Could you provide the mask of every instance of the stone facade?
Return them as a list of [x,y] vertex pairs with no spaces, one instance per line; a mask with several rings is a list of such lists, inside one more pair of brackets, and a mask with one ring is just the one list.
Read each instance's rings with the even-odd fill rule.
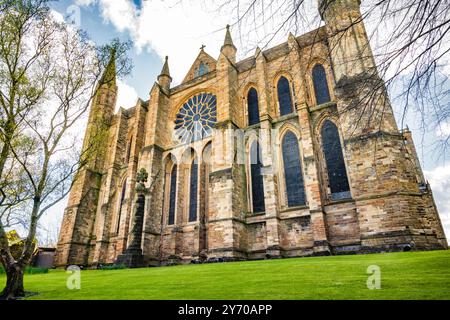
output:
[[[55,266],[111,264],[125,254],[131,242],[141,245],[140,265],[151,265],[210,260],[216,261],[406,250],[446,249],[447,243],[430,187],[425,181],[409,130],[398,130],[382,80],[378,78],[373,57],[360,13],[358,0],[342,0],[330,2],[322,0],[319,7],[326,26],[300,36],[289,35],[287,42],[265,51],[257,49],[254,56],[238,62],[229,29],[217,61],[202,49],[182,83],[173,88],[167,60],[146,101],[138,100],[135,107],[113,114],[117,89],[115,83],[103,86],[92,107],[85,139],[85,148],[96,135],[96,118],[102,118],[107,127],[94,160],[78,174],[63,220]],[[175,138],[175,124],[182,105],[199,93],[209,93],[216,97],[217,103],[214,130],[201,139],[185,143]],[[321,128],[326,120],[332,121],[338,128],[349,186],[349,197],[338,200],[332,198],[321,136]],[[297,136],[306,202],[302,205],[288,206],[281,141],[288,131]],[[253,212],[249,149],[254,140],[260,141],[265,212]],[[312,74],[317,63],[324,67],[330,98],[327,103],[318,104]],[[281,77],[288,79],[293,109],[290,114],[281,115],[277,84]],[[190,180],[194,158],[198,166],[196,219],[192,222],[189,214],[192,201]],[[248,91],[253,88],[258,92],[259,122],[249,126]],[[136,175],[143,168],[148,174],[145,195],[136,193]],[[174,224],[167,223],[171,205],[172,171],[176,164],[176,174],[174,200]],[[133,218],[143,210],[143,220]]]

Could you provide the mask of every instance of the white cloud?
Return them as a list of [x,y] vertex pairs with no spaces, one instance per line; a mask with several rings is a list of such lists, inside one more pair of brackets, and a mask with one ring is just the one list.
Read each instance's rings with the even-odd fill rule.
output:
[[[206,1],[190,1],[185,3],[178,0],[164,0],[142,1],[142,8],[137,8],[131,0],[96,0],[100,8],[104,21],[112,23],[119,32],[128,31],[138,50],[153,49],[161,58],[161,67],[164,56],[168,55],[171,74],[175,84],[180,83],[198,54],[201,44],[206,45],[206,51],[216,59],[219,55],[219,51],[224,39],[226,24],[231,23],[231,18],[229,14],[218,14],[214,9],[208,10]],[[83,3],[92,4],[94,0],[79,0],[79,4]]]
[[96,2],[96,0],[76,0],[75,3],[77,5],[83,6],[87,6],[92,4]]
[[431,186],[438,210],[439,211],[442,223],[447,236],[448,238],[450,235],[450,199],[449,195],[450,189],[450,165],[438,167],[433,170],[428,171],[424,171],[425,176],[428,180]]
[[120,107],[127,109],[135,105],[138,98],[138,95],[136,90],[135,89],[124,82],[120,80],[117,80],[118,92],[117,100],[116,105],[116,110],[117,112]]
[[136,35],[136,29],[139,22],[139,18],[137,16],[137,10],[133,2],[129,0],[100,0],[102,11],[102,16],[105,21],[111,21],[120,33],[128,29],[132,35]]
[[171,73],[175,84],[180,83],[199,52],[199,47],[203,44],[207,45],[206,51],[210,53],[213,57],[217,57],[224,38],[224,31],[212,32],[224,28],[227,22],[223,17],[217,17],[207,12],[200,1],[190,2],[185,6],[181,3],[176,4],[172,1],[143,1],[141,11],[135,7],[130,0],[100,0],[103,17],[112,22],[119,31],[128,30],[138,49],[153,48],[162,58],[168,54]]
[[50,14],[53,19],[58,22],[61,23],[65,21],[63,15],[59,12],[54,10],[50,10]]
[[[172,75],[175,85],[181,81],[197,54],[199,46],[203,44],[207,45],[207,50],[213,57],[217,57],[223,40],[225,24],[235,22],[238,15],[236,5],[231,4],[224,6],[219,6],[215,1],[162,0],[142,1],[141,7],[137,7],[132,0],[76,0],[76,4],[83,6],[95,4],[99,4],[103,20],[112,23],[119,32],[129,32],[138,49],[152,48],[162,57],[169,54]],[[270,46],[286,40],[288,31],[295,33],[301,33],[319,26],[320,21],[315,0],[304,1],[303,10],[304,14],[299,21],[293,19],[278,32],[278,28],[284,23],[288,13],[281,11],[291,9],[290,4],[283,4],[280,8],[278,1],[273,4],[265,4],[265,13],[262,8],[251,6],[252,0],[240,1],[239,14],[240,18],[251,5],[250,13],[239,25],[240,32],[235,27],[235,40],[239,49],[238,53],[239,59],[252,53],[257,44],[264,46],[266,41],[270,40]],[[371,43],[378,60],[390,48],[404,44],[396,43],[386,46],[392,32],[383,32],[397,25],[403,21],[396,16],[379,24],[382,10],[375,10],[366,21],[366,26],[371,39]],[[405,66],[415,58],[414,51],[399,58],[387,71],[386,78],[395,75],[396,66]],[[450,75],[449,58],[446,54],[441,60],[441,69],[445,74]],[[361,7],[364,13],[375,4],[372,0]],[[423,44],[415,44],[419,48],[423,48]],[[411,71],[411,66],[404,73]],[[442,52],[438,49],[436,56]]]
[[444,138],[444,139],[450,136],[450,122],[445,122],[438,125],[436,133],[436,136],[439,138]]

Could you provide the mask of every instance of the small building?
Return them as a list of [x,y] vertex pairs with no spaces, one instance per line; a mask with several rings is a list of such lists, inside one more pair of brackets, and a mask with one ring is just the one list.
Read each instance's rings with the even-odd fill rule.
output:
[[33,258],[32,265],[33,267],[42,268],[52,268],[56,251],[56,248],[49,248],[39,247],[37,251],[37,252]]

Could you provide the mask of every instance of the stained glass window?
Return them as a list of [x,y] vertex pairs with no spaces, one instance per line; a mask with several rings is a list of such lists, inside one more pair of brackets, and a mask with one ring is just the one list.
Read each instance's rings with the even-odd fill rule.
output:
[[177,165],[174,165],[171,172],[170,187],[169,209],[168,222],[169,225],[173,225],[175,222],[175,217],[176,197],[176,193],[177,185],[176,187],[177,181]]
[[326,119],[322,127],[321,133],[323,149],[327,168],[328,177],[332,200],[337,200],[351,198],[350,189],[347,176],[346,169],[341,146],[338,129],[334,123]]
[[247,101],[248,105],[248,119],[249,125],[251,125],[256,124],[260,122],[259,115],[258,94],[256,90],[257,89],[251,88],[248,93]]
[[278,82],[277,86],[278,96],[279,108],[280,116],[286,115],[292,113],[293,110],[292,105],[292,101],[289,82],[285,77],[281,77]]
[[176,117],[175,124],[175,131],[178,138],[182,143],[189,143],[201,140],[211,135],[215,124],[216,124],[217,120],[216,96],[209,93],[201,93],[191,98],[185,103],[184,103]]
[[258,143],[255,141],[252,145],[250,151],[251,180],[252,192],[252,197],[253,213],[265,212],[264,192],[263,179],[261,172],[262,167],[261,156],[261,151]]
[[189,220],[190,222],[198,220],[197,219],[198,195],[198,167],[197,158],[194,158],[191,166],[190,181],[190,192],[189,213]]
[[313,69],[312,73],[313,77],[313,81],[316,99],[317,105],[323,104],[331,101],[329,90],[326,77],[326,73],[324,67],[320,64],[316,64]]
[[119,208],[118,213],[116,231],[116,233],[119,233],[120,223],[123,206],[126,194],[126,180],[125,180],[122,187],[122,191],[121,195]]
[[304,183],[300,158],[298,141],[296,136],[291,132],[285,133],[282,143],[282,149],[284,169],[286,189],[288,204],[289,207],[297,206],[305,204],[305,200]]

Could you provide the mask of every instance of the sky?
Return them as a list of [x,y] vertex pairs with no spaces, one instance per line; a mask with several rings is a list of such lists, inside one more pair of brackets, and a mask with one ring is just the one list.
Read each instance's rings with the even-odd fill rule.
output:
[[[239,31],[235,24],[236,14],[231,10],[218,10],[213,6],[206,6],[214,1],[172,0],[62,0],[50,3],[53,10],[68,21],[74,21],[98,44],[104,44],[114,38],[118,38],[124,41],[131,40],[133,44],[130,54],[134,67],[132,73],[124,79],[118,81],[119,92],[116,110],[120,107],[129,108],[134,106],[138,97],[147,100],[152,86],[162,68],[164,57],[169,56],[170,71],[173,78],[172,86],[180,83],[198,54],[201,46],[206,45],[205,51],[217,59],[224,37],[226,24],[232,24],[231,31],[238,50],[238,60],[252,55],[257,45],[263,48],[286,41],[290,30],[282,30],[272,38],[272,25],[268,24],[256,29]],[[448,194],[450,190],[450,163],[443,157],[432,151],[436,139],[450,134],[450,123],[444,123],[439,130],[422,130],[417,116],[409,113],[406,122],[412,132],[426,178],[430,182],[447,236],[450,237],[450,198]],[[41,219],[41,226],[50,226],[53,230],[60,224],[67,200],[63,200]],[[311,1],[312,14],[306,18],[318,22],[316,1]],[[401,109],[399,103],[392,99],[394,111]],[[397,120],[401,119],[401,113],[396,111]],[[446,69],[450,75],[450,62]]]

